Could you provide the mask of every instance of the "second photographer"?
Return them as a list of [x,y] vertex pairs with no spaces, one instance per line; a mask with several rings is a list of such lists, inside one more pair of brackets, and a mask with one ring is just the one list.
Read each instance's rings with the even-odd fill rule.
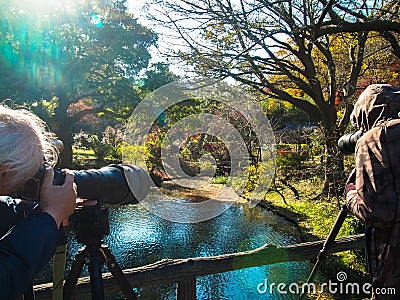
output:
[[[367,263],[369,270],[373,277],[374,299],[399,299],[400,289],[400,204],[400,162],[399,158],[400,148],[400,89],[386,84],[375,84],[367,87],[360,96],[354,107],[351,117],[353,124],[364,133],[358,140],[355,149],[355,169],[348,179],[345,190],[346,203],[349,211],[364,221],[368,227],[366,235]],[[381,296],[380,291],[396,288],[396,294]]]

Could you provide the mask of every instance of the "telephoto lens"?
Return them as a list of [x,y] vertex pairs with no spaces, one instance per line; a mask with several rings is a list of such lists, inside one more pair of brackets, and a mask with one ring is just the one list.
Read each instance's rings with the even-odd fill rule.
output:
[[347,134],[341,137],[338,141],[338,147],[340,152],[345,155],[350,154],[354,154],[357,141],[363,135],[363,131],[362,130],[358,130],[358,131],[350,133]]
[[[77,188],[77,193],[79,197],[91,200],[96,200],[101,204],[113,204],[122,205],[136,203],[142,200],[147,196],[150,186],[151,179],[143,169],[134,165],[110,165],[99,169],[81,170],[72,170]],[[65,173],[57,169],[54,178],[54,185],[62,185],[65,179]]]

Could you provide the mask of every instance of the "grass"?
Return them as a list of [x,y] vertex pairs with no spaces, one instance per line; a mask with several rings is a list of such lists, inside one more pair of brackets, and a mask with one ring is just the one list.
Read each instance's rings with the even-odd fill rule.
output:
[[[274,191],[268,193],[265,201],[277,207],[287,210],[288,215],[293,214],[297,214],[302,217],[297,217],[297,221],[300,227],[307,233],[319,238],[325,238],[330,231],[340,211],[340,206],[339,204],[341,199],[332,198],[328,200],[323,199],[319,200],[305,197],[301,197],[302,193],[298,188],[300,195],[300,199],[292,199],[289,197],[285,197],[287,204],[285,204],[282,198]],[[338,236],[343,236],[356,234],[361,225],[360,221],[356,217],[349,215],[342,226]]]
[[213,177],[211,181],[211,184],[227,184],[228,182],[229,177],[223,176],[216,176],[218,177]]
[[98,162],[97,164],[96,157],[93,150],[91,150],[80,148],[73,148],[73,162],[74,168],[79,169],[84,169],[97,168]]
[[118,160],[118,162],[113,158],[109,156],[105,157],[103,161],[99,161],[95,153],[92,149],[88,149],[80,148],[73,147],[73,163],[74,167],[79,169],[98,168],[102,167],[106,165],[116,163],[120,163]]
[[96,157],[93,150],[90,149],[76,148],[74,146],[73,151],[74,157],[75,157],[83,159],[96,159]]

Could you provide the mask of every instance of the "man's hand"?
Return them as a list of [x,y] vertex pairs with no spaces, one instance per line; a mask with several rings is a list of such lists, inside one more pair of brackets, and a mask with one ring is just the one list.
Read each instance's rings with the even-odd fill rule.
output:
[[56,223],[59,228],[65,219],[66,221],[68,218],[74,211],[77,206],[77,197],[76,186],[74,182],[74,175],[68,170],[63,170],[66,174],[65,180],[63,185],[59,186],[53,185],[54,171],[52,168],[47,168],[45,174],[44,181],[41,188],[40,204],[42,211],[49,213],[53,217]]

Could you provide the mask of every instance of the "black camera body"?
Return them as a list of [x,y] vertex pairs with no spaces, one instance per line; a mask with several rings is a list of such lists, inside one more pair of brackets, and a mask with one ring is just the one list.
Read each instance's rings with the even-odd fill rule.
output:
[[[74,177],[74,181],[77,186],[77,193],[79,197],[91,200],[96,200],[101,204],[115,204],[122,205],[126,204],[137,203],[146,197],[150,186],[150,178],[146,172],[138,166],[132,165],[110,165],[100,169],[80,170],[72,170]],[[44,179],[46,167],[43,165],[34,177],[30,179],[23,185],[19,191],[12,195],[13,197],[31,201],[40,201],[40,190]],[[63,185],[66,175],[62,170],[54,169],[53,185]]]

